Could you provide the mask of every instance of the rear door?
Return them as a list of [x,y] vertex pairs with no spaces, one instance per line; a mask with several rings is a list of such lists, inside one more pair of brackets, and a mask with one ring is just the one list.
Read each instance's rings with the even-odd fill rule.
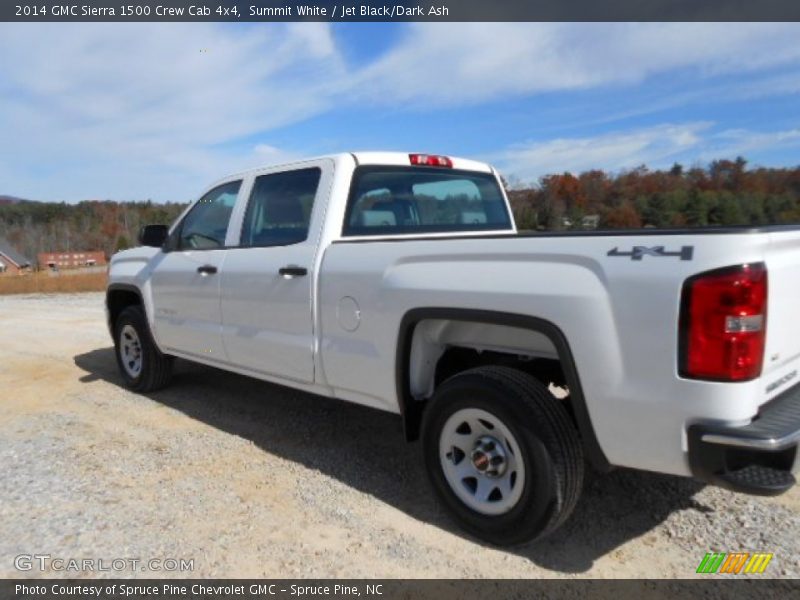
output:
[[243,181],[238,179],[220,185],[207,192],[191,209],[173,231],[168,242],[168,250],[161,254],[153,268],[151,282],[154,307],[154,330],[159,345],[166,352],[174,351],[214,361],[224,361],[226,357],[221,336],[220,289],[220,275],[225,257],[225,245],[232,213]]
[[333,165],[331,160],[306,162],[294,169],[256,174],[243,216],[239,247],[227,251],[222,278],[222,299],[221,303],[224,343],[229,360],[236,365],[263,374],[309,383],[314,381],[314,340],[313,321],[314,265],[324,213],[324,195],[330,187]]

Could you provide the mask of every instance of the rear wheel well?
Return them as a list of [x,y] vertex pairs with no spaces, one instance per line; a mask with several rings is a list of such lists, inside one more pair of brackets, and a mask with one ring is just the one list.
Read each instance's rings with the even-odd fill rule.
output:
[[491,351],[481,351],[471,348],[454,346],[447,349],[437,362],[435,374],[435,388],[447,379],[461,372],[480,366],[506,366],[530,374],[545,385],[552,384],[558,387],[566,387],[566,379],[559,359],[539,358],[511,353],[507,353]]
[[[480,367],[507,367],[531,375],[549,389],[554,396],[562,400],[566,410],[574,421],[574,412],[571,405],[566,377],[560,361],[556,359],[540,358],[513,353],[493,351],[481,351],[467,347],[451,346],[446,349],[436,363],[431,391],[435,391],[443,383],[458,374]],[[406,423],[406,434],[410,441],[417,439],[423,411],[430,397],[407,398],[405,415]]]
[[[471,348],[457,347],[449,347],[437,363],[435,378],[435,389],[448,379],[460,373],[479,367],[508,367],[532,376],[550,390],[563,404],[573,421],[577,425],[569,396],[569,390],[561,363],[558,359],[539,358],[511,353],[488,351],[481,352]],[[427,403],[427,398],[422,401]]]
[[[582,438],[586,455],[596,469],[607,472],[611,467],[597,440],[586,405],[580,381],[571,350],[562,331],[551,322],[531,316],[481,310],[441,308],[422,308],[412,310],[404,316],[400,326],[396,359],[397,392],[407,440],[418,440],[422,415],[428,400],[439,385],[457,373],[476,367],[491,366],[510,367],[529,374],[550,388],[555,397],[562,399]],[[561,389],[552,389],[551,384]]]

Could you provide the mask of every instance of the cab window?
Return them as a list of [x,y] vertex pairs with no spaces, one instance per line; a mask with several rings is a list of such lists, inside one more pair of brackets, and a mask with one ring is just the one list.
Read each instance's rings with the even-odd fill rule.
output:
[[199,249],[212,249],[224,247],[230,219],[242,181],[240,180],[221,185],[211,190],[198,201],[186,216],[181,224],[178,242],[178,249],[184,250]]
[[246,212],[242,230],[241,245],[247,247],[282,246],[300,243],[307,239],[310,220],[314,201],[321,177],[321,169],[315,167],[262,175],[256,178]]
[[391,167],[361,166],[355,171],[343,234],[347,236],[413,234],[448,232],[463,232],[512,229],[512,224],[502,192],[495,176],[488,173],[426,167]]

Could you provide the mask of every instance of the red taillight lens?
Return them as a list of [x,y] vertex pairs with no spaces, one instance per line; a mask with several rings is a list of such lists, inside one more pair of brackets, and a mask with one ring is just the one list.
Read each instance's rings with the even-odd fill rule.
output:
[[706,272],[688,279],[683,286],[681,309],[679,370],[681,376],[690,378],[727,381],[746,381],[760,376],[762,368],[766,331],[767,289],[767,270],[762,262]]
[[451,159],[445,156],[422,154],[409,154],[410,164],[415,165],[427,166],[444,167],[452,168],[452,163]]

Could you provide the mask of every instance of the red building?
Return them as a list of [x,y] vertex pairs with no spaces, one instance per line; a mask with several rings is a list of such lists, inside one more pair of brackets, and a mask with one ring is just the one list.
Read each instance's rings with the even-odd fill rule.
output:
[[37,257],[38,263],[40,269],[61,270],[82,268],[106,265],[106,259],[103,251],[76,251],[74,252],[61,252],[39,253]]

